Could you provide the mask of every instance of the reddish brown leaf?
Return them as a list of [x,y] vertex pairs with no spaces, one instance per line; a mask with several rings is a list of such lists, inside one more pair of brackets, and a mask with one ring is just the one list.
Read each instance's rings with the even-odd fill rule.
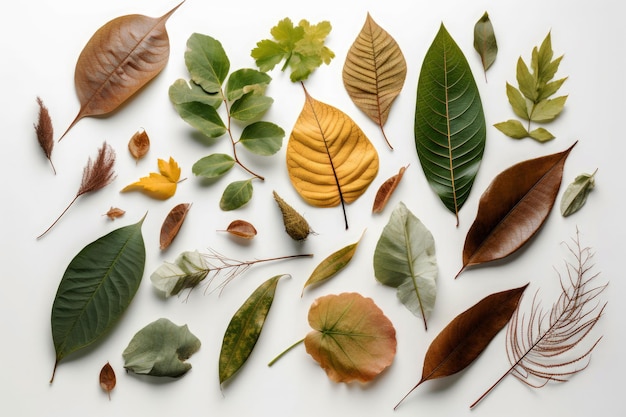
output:
[[163,222],[160,234],[160,249],[163,250],[169,246],[177,235],[182,225],[191,206],[189,203],[181,203],[173,208],[169,213]]
[[235,236],[246,239],[252,239],[257,234],[257,230],[255,228],[252,224],[246,221],[242,220],[235,220],[230,223],[225,231]]
[[105,214],[110,220],[114,220],[124,215],[125,211],[119,208],[115,207],[111,207]]
[[575,144],[562,152],[521,162],[500,173],[492,182],[481,197],[476,218],[467,234],[463,251],[463,266],[457,276],[467,267],[501,259],[513,253],[523,246],[539,230],[546,220],[553,206],[561,184],[563,170],[566,159]]
[[388,201],[391,196],[397,187],[402,178],[405,171],[408,167],[408,165],[405,167],[401,167],[398,173],[385,181],[380,187],[377,192],[374,202],[372,210],[373,213],[378,213],[382,212]]
[[473,362],[483,351],[500,330],[506,325],[515,311],[522,295],[528,284],[521,287],[492,294],[486,297],[453,319],[437,336],[432,342],[427,351],[424,361],[422,376],[420,380],[401,401],[425,381],[448,376],[461,371]]
[[150,147],[150,142],[149,137],[144,129],[135,133],[131,138],[128,145],[129,151],[136,160],[137,161],[145,156],[148,151]]
[[106,391],[108,395],[110,401],[110,393],[114,388],[116,384],[116,376],[114,371],[108,361],[103,367],[100,372],[99,379],[100,385],[104,391]]
[[37,97],[37,101],[39,108],[38,122],[35,126],[34,125],[38,141],[46,157],[49,161],[55,174],[56,174],[56,170],[53,163],[52,164],[51,156],[54,144],[53,133],[53,125],[47,108],[40,97]]

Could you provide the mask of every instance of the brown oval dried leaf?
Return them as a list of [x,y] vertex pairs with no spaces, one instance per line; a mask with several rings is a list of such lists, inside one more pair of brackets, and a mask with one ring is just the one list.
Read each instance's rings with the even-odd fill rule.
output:
[[110,220],[114,220],[124,215],[125,211],[119,208],[115,207],[111,207],[105,214]]
[[181,203],[174,207],[169,213],[163,222],[160,234],[160,249],[163,250],[170,246],[172,242],[177,235],[182,225],[191,206],[191,203]]
[[77,115],[61,138],[81,119],[86,116],[103,115],[111,112],[117,108],[151,80],[164,68],[169,58],[169,39],[165,26],[166,21],[184,1],[162,16],[157,18],[136,14],[122,16],[109,21],[95,32],[82,51],[78,59],[75,70],[75,87],[81,107]]
[[129,151],[136,160],[137,161],[145,156],[148,151],[150,147],[150,139],[144,129],[135,133],[131,138],[128,145]]
[[484,298],[476,304],[453,319],[434,339],[428,349],[425,357],[421,379],[401,401],[425,381],[452,375],[464,369],[478,357],[496,335],[508,322],[518,306],[519,301],[528,284],[521,287],[492,294]]
[[539,230],[546,220],[553,206],[560,187],[564,165],[569,154],[576,142],[571,147],[562,152],[525,161],[518,163],[498,174],[481,197],[476,218],[467,234],[463,251],[463,266],[456,277],[467,267],[501,259],[518,250]]
[[254,226],[250,223],[246,221],[242,220],[235,220],[230,223],[225,231],[235,236],[246,239],[252,239],[258,233]]
[[378,213],[382,212],[388,201],[391,196],[395,190],[402,178],[405,171],[408,167],[408,165],[405,167],[401,167],[398,173],[385,181],[380,187],[377,192],[374,202],[372,210],[373,213]]
[[116,376],[114,371],[108,361],[103,367],[100,372],[99,379],[100,385],[104,391],[106,391],[108,395],[110,401],[110,393],[114,388],[116,384]]

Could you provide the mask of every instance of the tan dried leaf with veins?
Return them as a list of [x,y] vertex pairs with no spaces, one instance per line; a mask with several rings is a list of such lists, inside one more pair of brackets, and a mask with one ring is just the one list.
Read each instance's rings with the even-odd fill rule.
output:
[[101,388],[107,393],[110,401],[110,393],[116,385],[116,376],[114,371],[109,362],[107,362],[100,371],[99,380]]
[[128,145],[129,151],[133,157],[137,161],[145,156],[149,150],[150,146],[150,139],[145,130],[140,130],[135,133],[131,138]]
[[105,214],[110,220],[114,220],[124,215],[125,211],[119,208],[115,207],[111,207]]
[[375,199],[372,210],[373,213],[378,213],[382,212],[391,196],[397,187],[400,182],[402,178],[404,173],[408,167],[408,165],[405,167],[401,167],[398,173],[387,180],[380,186],[375,197]]

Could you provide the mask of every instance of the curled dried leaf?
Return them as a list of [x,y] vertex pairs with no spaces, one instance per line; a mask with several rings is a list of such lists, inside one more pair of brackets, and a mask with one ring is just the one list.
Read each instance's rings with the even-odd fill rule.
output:
[[160,249],[163,250],[169,246],[177,235],[182,225],[191,206],[191,203],[181,203],[174,207],[168,214],[163,222],[160,234]]
[[380,187],[377,192],[374,202],[372,210],[373,213],[378,213],[382,212],[388,201],[391,196],[397,187],[402,178],[405,171],[408,167],[408,165],[404,167],[401,167],[398,173],[385,181]]
[[124,215],[125,211],[119,208],[115,207],[111,207],[105,214],[110,220],[114,220]]
[[280,209],[282,214],[286,232],[293,239],[299,241],[305,240],[309,234],[313,232],[305,218],[294,209],[287,203],[274,191],[273,194],[274,198]]
[[107,362],[103,367],[100,372],[99,379],[100,385],[105,392],[107,392],[110,401],[110,393],[114,388],[116,384],[116,376],[114,371],[109,362]]
[[145,130],[141,130],[136,132],[131,138],[128,145],[129,151],[133,157],[137,161],[145,156],[148,151],[150,147],[150,139]]
[[39,108],[38,122],[35,126],[34,125],[38,141],[46,157],[50,162],[54,173],[56,174],[56,171],[51,159],[51,156],[54,144],[53,133],[53,125],[47,108],[40,97],[37,97],[37,101]]
[[258,233],[254,226],[250,223],[246,221],[242,220],[234,220],[228,225],[227,229],[223,230],[233,235],[245,239],[252,239]]

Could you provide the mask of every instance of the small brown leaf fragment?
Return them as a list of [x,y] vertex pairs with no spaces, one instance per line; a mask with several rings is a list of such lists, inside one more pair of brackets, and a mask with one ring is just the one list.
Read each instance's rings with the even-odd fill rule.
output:
[[114,371],[112,367],[108,361],[103,367],[100,372],[99,379],[100,385],[104,391],[106,391],[110,400],[111,399],[110,394],[114,388],[116,384],[116,376]]
[[131,138],[128,145],[129,151],[133,157],[137,161],[145,156],[148,151],[150,147],[150,140],[145,130],[140,130],[135,133]]
[[305,240],[309,234],[313,232],[305,218],[301,215],[287,203],[274,191],[273,194],[274,198],[280,209],[282,214],[286,232],[293,239],[299,241]]
[[388,201],[391,196],[395,190],[402,178],[405,171],[408,167],[408,165],[405,167],[401,167],[398,173],[385,181],[380,187],[377,192],[374,202],[372,210],[373,213],[378,213],[382,212]]
[[115,207],[111,207],[105,214],[110,220],[114,220],[124,215],[125,211],[119,208]]
[[245,239],[252,239],[258,233],[254,226],[250,223],[246,221],[242,220],[235,220],[230,223],[225,231],[235,236]]
[[50,162],[54,173],[56,174],[56,170],[53,163],[52,164],[51,156],[54,144],[53,133],[53,125],[47,108],[40,97],[37,97],[37,101],[39,108],[38,123],[34,126],[38,141],[46,157]]
[[177,235],[182,225],[191,206],[191,203],[181,203],[173,208],[166,217],[162,225],[160,236],[160,249],[163,250],[169,246]]

